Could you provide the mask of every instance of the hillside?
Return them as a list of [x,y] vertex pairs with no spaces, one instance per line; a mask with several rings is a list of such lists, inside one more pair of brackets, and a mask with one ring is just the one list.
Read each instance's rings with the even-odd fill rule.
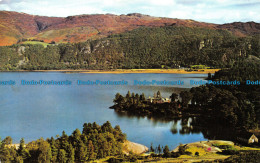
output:
[[29,15],[24,13],[10,12],[4,11],[0,11],[0,35],[1,39],[0,42],[0,46],[9,45],[16,43],[19,39],[31,37],[37,34],[48,26],[53,25],[59,22],[64,19],[62,18],[46,17]]
[[235,22],[233,23],[225,24],[217,26],[217,28],[224,29],[226,29],[230,31],[237,36],[243,36],[259,34],[260,30],[260,25],[259,23],[251,22],[243,23],[239,22]]
[[85,42],[50,45],[43,42],[27,41],[22,44],[5,47],[0,47],[0,70],[46,70],[69,69],[88,69],[92,70],[127,69],[143,69],[192,67],[192,65],[206,65],[213,68],[231,67],[235,61],[247,59],[250,63],[253,60],[249,58],[259,58],[259,40],[259,35],[247,37],[237,37],[227,30],[217,30],[205,28],[193,27],[188,27],[168,26],[166,27],[142,27],[126,32],[111,35],[107,37],[94,40],[89,40]]
[[54,17],[36,16],[23,13],[4,11],[0,11],[0,46],[10,45],[14,44],[23,39],[31,39],[42,40],[47,43],[54,41],[58,43],[75,42],[83,42],[92,39],[102,38],[111,35],[133,30],[141,26],[150,27],[175,26],[192,27],[201,27],[211,29],[226,29],[231,31],[238,36],[245,36],[260,33],[259,23],[250,22],[246,23],[236,23],[220,25],[189,20],[174,19],[168,18],[155,17],[134,13],[133,14],[121,15],[106,14],[86,15],[70,16],[65,18],[59,17]]

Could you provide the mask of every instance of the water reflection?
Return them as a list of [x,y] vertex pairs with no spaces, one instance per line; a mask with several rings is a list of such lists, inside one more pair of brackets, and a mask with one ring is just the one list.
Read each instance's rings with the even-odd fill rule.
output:
[[154,123],[155,126],[158,123],[171,123],[170,132],[173,134],[187,135],[198,134],[202,133],[205,139],[216,140],[234,140],[235,133],[233,129],[228,128],[224,128],[215,124],[210,124],[210,123],[206,125],[207,124],[201,120],[204,118],[199,117],[195,117],[175,118],[170,118],[172,119],[159,117],[143,116],[137,115],[126,112],[119,112],[115,111],[116,113],[119,117],[136,118],[146,118]]

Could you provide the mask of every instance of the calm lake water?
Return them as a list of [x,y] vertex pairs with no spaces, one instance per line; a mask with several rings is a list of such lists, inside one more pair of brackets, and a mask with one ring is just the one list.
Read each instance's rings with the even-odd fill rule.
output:
[[[191,88],[190,80],[202,80],[207,77],[207,74],[95,74],[73,73],[51,72],[0,72],[0,81],[13,80],[17,83],[13,86],[0,85],[0,135],[2,139],[10,135],[16,144],[23,136],[26,142],[38,139],[39,137],[47,138],[52,136],[61,135],[63,129],[67,134],[71,134],[77,127],[81,130],[84,123],[89,122],[95,122],[102,124],[109,120],[113,126],[120,125],[123,132],[127,134],[128,140],[143,144],[150,147],[151,141],[154,146],[167,144],[172,149],[182,143],[188,143],[198,141],[206,140],[202,133],[182,134],[178,131],[182,128],[180,121],[167,121],[150,119],[145,117],[132,117],[119,115],[109,108],[113,103],[114,96],[118,92],[124,95],[129,91],[141,94],[143,91],[147,97],[152,95],[159,90],[163,97],[169,97],[172,92],[178,92],[186,88]],[[176,81],[180,80],[184,81],[184,85],[180,86],[134,86],[134,80],[144,81],[145,80],[150,81],[154,80],[161,81]],[[21,85],[21,80],[25,80],[29,81],[33,80],[37,81],[42,80],[51,81],[49,80],[60,81],[67,80],[72,81],[72,85],[67,86]],[[123,80],[128,81],[128,86],[123,86],[87,85],[81,86],[77,85],[77,80],[92,81],[100,80],[101,81],[119,81]],[[177,133],[173,134],[172,129],[177,130]]]

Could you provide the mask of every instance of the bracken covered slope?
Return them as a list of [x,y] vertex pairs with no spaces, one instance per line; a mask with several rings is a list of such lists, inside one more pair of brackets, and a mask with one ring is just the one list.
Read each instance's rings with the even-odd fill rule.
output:
[[170,18],[153,17],[136,13],[125,15],[100,14],[92,15],[86,15],[70,16],[65,18],[57,17],[36,16],[23,13],[4,11],[0,11],[0,46],[16,44],[19,40],[26,39],[31,39],[44,40],[44,42],[49,42],[53,41],[58,42],[81,42],[90,39],[95,39],[105,37],[112,34],[119,33],[132,30],[142,26],[152,27],[167,26],[201,27],[213,29],[226,29],[231,31],[238,36],[245,36],[260,33],[259,23],[250,22],[246,23],[235,23],[220,25],[189,20],[174,19]]

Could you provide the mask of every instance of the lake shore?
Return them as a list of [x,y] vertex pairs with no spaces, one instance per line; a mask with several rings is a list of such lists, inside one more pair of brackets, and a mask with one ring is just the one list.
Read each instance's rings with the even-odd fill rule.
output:
[[81,69],[77,70],[25,70],[9,71],[6,72],[56,72],[75,73],[99,73],[110,74],[108,73],[115,74],[134,73],[164,73],[187,74],[192,74],[196,73],[199,74],[206,73],[204,74],[210,73],[214,73],[220,70],[221,69],[202,69],[192,70],[188,71],[184,69],[124,69],[106,70],[84,70]]

